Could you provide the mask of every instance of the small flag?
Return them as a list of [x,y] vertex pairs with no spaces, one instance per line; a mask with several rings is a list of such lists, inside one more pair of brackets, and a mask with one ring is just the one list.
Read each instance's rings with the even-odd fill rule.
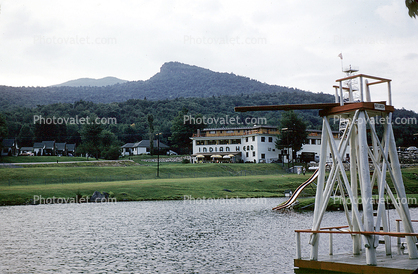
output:
[[337,56],[341,59],[343,59],[342,53],[341,53]]

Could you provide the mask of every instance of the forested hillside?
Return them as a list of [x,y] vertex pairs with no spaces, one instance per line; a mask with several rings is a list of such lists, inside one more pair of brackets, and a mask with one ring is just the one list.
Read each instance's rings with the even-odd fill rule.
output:
[[[281,112],[258,112],[238,113],[234,112],[234,106],[275,104],[288,103],[313,103],[333,100],[331,96],[324,94],[317,94],[314,101],[309,93],[295,91],[233,96],[215,96],[207,98],[178,98],[170,100],[162,100],[156,101],[133,99],[123,102],[106,104],[81,101],[73,103],[60,103],[40,106],[33,108],[16,107],[3,112],[8,124],[10,138],[17,137],[20,143],[28,144],[34,140],[49,139],[64,142],[79,142],[81,125],[56,126],[47,131],[38,129],[38,123],[34,124],[34,116],[41,116],[45,118],[62,117],[92,117],[96,115],[101,118],[116,117],[117,124],[105,126],[112,132],[123,142],[134,142],[148,137],[148,127],[147,116],[152,114],[154,118],[155,132],[163,132],[163,139],[166,143],[171,133],[171,122],[182,109],[187,108],[193,117],[199,114],[209,117],[239,116],[243,122],[248,117],[265,117],[268,124],[277,125]],[[316,110],[302,112],[304,118],[311,128],[316,128],[321,124]],[[207,124],[206,127],[243,126],[237,125]]]
[[[265,117],[269,125],[277,125],[283,112],[279,111],[234,113],[234,106],[281,104],[311,103],[332,102],[332,96],[324,94],[312,94],[300,91],[282,92],[232,96],[214,96],[207,98],[178,98],[170,100],[153,101],[136,99],[123,102],[106,104],[81,101],[73,103],[60,103],[28,108],[16,107],[3,112],[6,119],[9,131],[8,138],[17,138],[19,146],[30,145],[33,141],[48,140],[54,140],[58,142],[81,143],[80,133],[82,125],[52,125],[48,128],[42,127],[38,123],[34,124],[34,116],[41,116],[45,118],[60,117],[74,118],[91,117],[97,116],[101,118],[116,118],[117,124],[104,125],[106,129],[114,133],[121,142],[135,142],[149,138],[148,114],[153,116],[155,132],[162,132],[162,142],[170,144],[169,138],[172,134],[172,122],[179,112],[185,108],[189,109],[189,115],[195,116],[199,115],[210,117],[240,116],[240,121],[253,117]],[[416,138],[412,135],[418,131],[418,125],[414,124],[409,125],[395,124],[394,130],[398,146],[407,146],[416,145]],[[321,125],[321,120],[316,109],[298,112],[309,127],[319,129]],[[394,117],[410,117],[418,119],[418,114],[403,109],[394,111]],[[245,126],[244,124],[237,125],[207,124],[202,127],[222,127]]]
[[[17,138],[19,146],[31,146],[34,141],[53,140],[58,142],[81,143],[82,124],[40,125],[34,122],[34,117],[53,118],[97,117],[104,118],[115,118],[117,123],[104,125],[107,131],[113,133],[120,143],[135,142],[149,138],[148,116],[152,115],[155,132],[162,132],[162,141],[170,145],[170,137],[172,133],[172,122],[181,110],[187,109],[194,118],[198,115],[215,118],[239,116],[241,121],[253,117],[266,118],[268,125],[278,125],[282,111],[235,113],[234,106],[285,104],[302,104],[334,102],[334,97],[329,94],[307,92],[296,89],[264,84],[257,81],[227,73],[217,73],[206,69],[174,62],[163,64],[161,71],[146,81],[129,82],[103,87],[28,87],[24,88],[0,87],[0,108],[7,124],[9,138]],[[417,146],[417,141],[413,134],[418,132],[418,124],[394,124],[394,130],[398,146]],[[309,128],[321,128],[321,120],[317,110],[306,110],[299,112]],[[411,117],[417,120],[418,114],[402,109],[395,112],[393,117]],[[211,123],[201,127],[213,127],[252,126],[248,124],[230,125]],[[334,130],[339,127],[335,123]]]
[[[279,86],[265,84],[258,81],[228,73],[221,73],[215,72],[205,69],[176,62],[170,62],[164,64],[158,73],[146,81],[134,81],[102,87],[88,86],[77,87],[65,86],[35,87],[18,87],[0,86],[0,109],[6,109],[18,106],[29,107],[57,103],[73,103],[80,100],[89,101],[96,103],[105,103],[122,102],[131,99],[138,99],[157,100],[172,99],[180,97],[199,97],[203,98],[207,97],[225,95],[249,95],[255,93],[301,92],[301,90]],[[315,96],[312,92],[308,94]]]

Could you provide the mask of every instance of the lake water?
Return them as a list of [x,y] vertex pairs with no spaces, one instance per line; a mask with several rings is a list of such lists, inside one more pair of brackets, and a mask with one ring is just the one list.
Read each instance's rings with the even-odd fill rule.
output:
[[[293,264],[296,249],[294,230],[311,228],[312,213],[279,212],[271,211],[272,207],[284,201],[284,198],[259,199],[234,199],[227,201],[162,201],[89,204],[57,204],[29,206],[0,207],[0,273],[157,273],[294,273]],[[322,226],[346,225],[344,212],[331,212],[326,214]],[[350,237],[344,235],[334,240],[334,253],[350,251]],[[302,240],[304,244],[303,255],[309,256],[308,235],[303,235]],[[328,242],[325,236],[321,241],[321,252],[327,252]],[[414,209],[410,211],[414,219],[418,219],[418,211]]]

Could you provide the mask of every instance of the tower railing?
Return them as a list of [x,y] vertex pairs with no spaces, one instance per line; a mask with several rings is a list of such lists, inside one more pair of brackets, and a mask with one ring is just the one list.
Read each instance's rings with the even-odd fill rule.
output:
[[[349,92],[349,98],[353,98],[353,91],[351,87],[343,87],[343,81],[358,79],[359,81],[360,87],[359,91],[360,95],[360,102],[371,102],[370,86],[378,84],[382,84],[387,83],[388,88],[388,92],[387,105],[392,105],[391,84],[391,80],[389,79],[373,76],[362,74],[358,74],[335,80],[340,84],[333,86],[335,90],[335,102],[340,104],[342,106],[344,105],[343,92]],[[353,102],[352,99],[348,102]],[[364,93],[364,87],[366,88]]]

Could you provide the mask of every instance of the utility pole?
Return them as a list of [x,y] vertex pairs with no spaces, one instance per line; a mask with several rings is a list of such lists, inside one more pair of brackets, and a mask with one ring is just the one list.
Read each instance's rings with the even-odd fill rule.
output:
[[159,164],[160,160],[159,162],[160,145],[160,135],[163,133],[159,133],[155,135],[157,135],[157,178],[159,178]]
[[[290,154],[289,137],[289,132],[293,132],[293,129],[286,128],[282,128],[282,132],[286,132],[287,144],[286,142],[287,146],[287,154],[288,166],[288,170],[290,167]],[[292,164],[293,162],[293,140],[292,143],[292,147],[291,145],[292,151]]]

